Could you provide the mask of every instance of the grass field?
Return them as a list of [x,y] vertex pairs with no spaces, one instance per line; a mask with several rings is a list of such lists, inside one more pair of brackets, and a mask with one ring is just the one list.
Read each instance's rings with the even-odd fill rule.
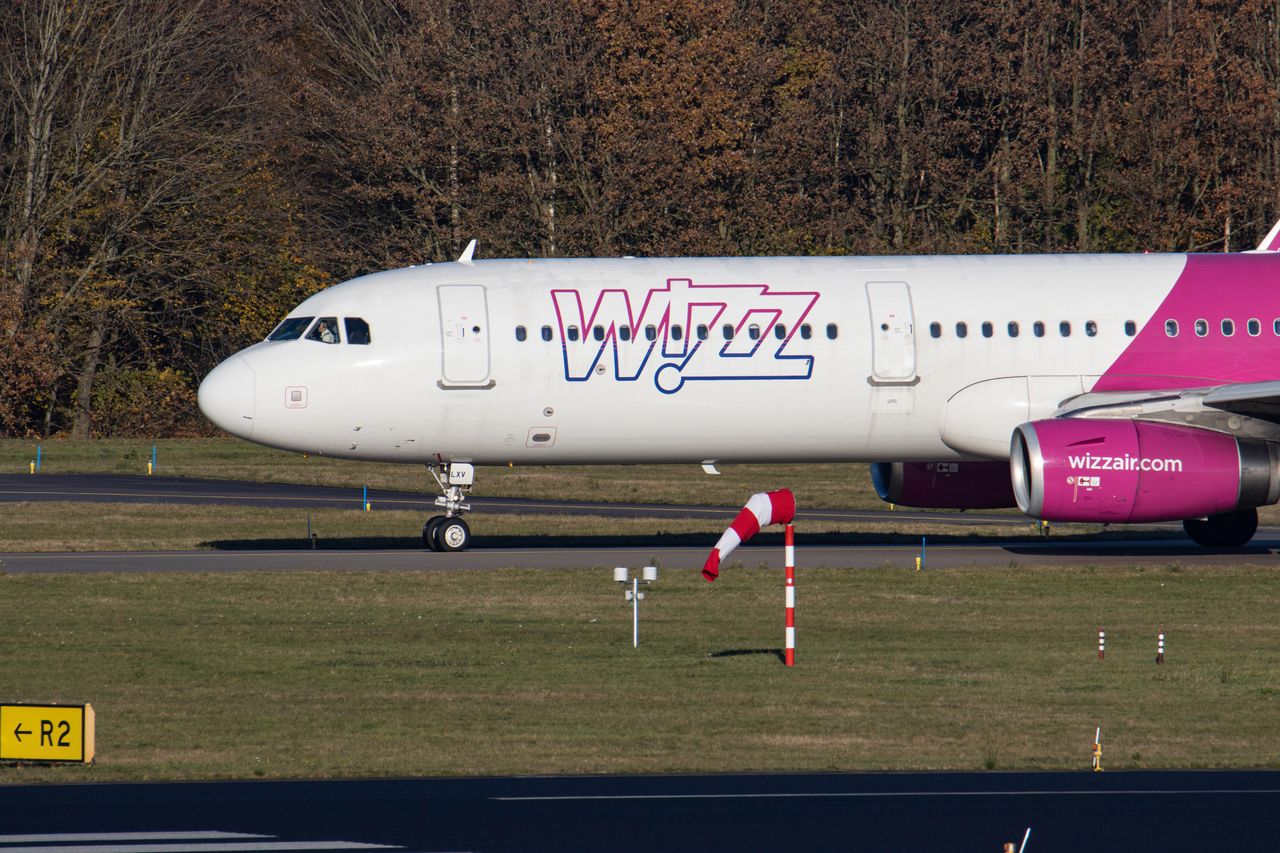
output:
[[[706,476],[698,465],[480,467],[477,471],[477,495],[633,502],[682,503],[738,506],[754,492],[787,486],[793,489],[801,506],[815,508],[879,508],[884,506],[874,494],[866,464],[828,464],[804,466],[804,481],[797,481],[793,467],[768,465],[725,465],[720,476]],[[158,474],[164,476],[249,480],[437,492],[435,484],[423,466],[351,462],[276,451],[233,438],[147,441],[50,441],[40,445],[42,473],[146,473],[153,445],[157,450]],[[25,473],[36,456],[36,442],[0,439],[0,472]]]
[[[630,609],[606,571],[76,576],[0,576],[0,662],[6,701],[92,702],[98,714],[98,763],[94,768],[0,767],[3,781],[394,775],[951,768],[1088,768],[1094,726],[1103,727],[1105,767],[1280,766],[1280,632],[1275,623],[1272,568],[1194,569],[1015,568],[928,572],[799,570],[798,666],[780,665],[782,580],[775,571],[736,570],[709,586],[692,571],[664,572],[642,605],[641,647],[630,648]],[[1167,663],[1153,664],[1157,625],[1168,634]],[[1108,630],[1109,656],[1097,661],[1095,629]]]
[[[642,606],[642,648],[630,648],[630,611],[605,570],[385,573],[248,573],[225,575],[5,575],[0,567],[0,701],[92,703],[98,713],[98,764],[92,768],[0,765],[0,783],[88,780],[767,770],[1088,768],[1094,726],[1103,726],[1105,767],[1280,767],[1280,639],[1270,567],[1194,568],[1170,565],[1161,569],[1015,566],[942,571],[799,569],[799,666],[780,666],[782,588],[778,573],[731,567],[714,587],[691,571],[666,571]],[[306,537],[306,510],[129,504],[14,504],[0,508],[0,550],[300,547]],[[783,484],[768,466],[738,466],[713,479],[692,466],[481,470],[482,494],[734,504],[760,488],[795,485],[802,506],[878,506],[861,465],[810,466],[804,484]],[[308,459],[223,440],[159,443],[160,474],[423,489],[424,477],[412,469]],[[712,542],[724,522],[482,515],[471,516],[476,533],[492,543],[602,536],[614,541]],[[309,513],[322,547],[417,547],[421,512],[323,510]],[[44,472],[144,472],[151,443],[61,442],[44,445]],[[826,525],[846,539],[987,532],[938,526],[901,529],[890,520],[882,525]],[[35,445],[0,441],[0,471],[24,471]],[[1155,632],[1162,624],[1169,637],[1168,663],[1154,665]],[[1096,627],[1109,632],[1108,660],[1096,658]]]

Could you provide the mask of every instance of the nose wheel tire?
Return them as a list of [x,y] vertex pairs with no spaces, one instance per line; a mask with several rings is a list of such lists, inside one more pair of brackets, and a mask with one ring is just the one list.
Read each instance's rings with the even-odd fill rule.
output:
[[422,529],[422,537],[424,545],[429,549],[433,551],[440,551],[441,549],[437,535],[438,530],[442,522],[447,519],[443,516],[434,516],[425,523]]
[[471,531],[465,521],[458,517],[444,518],[435,530],[435,539],[439,546],[438,550],[450,552],[463,551],[469,547],[471,540]]

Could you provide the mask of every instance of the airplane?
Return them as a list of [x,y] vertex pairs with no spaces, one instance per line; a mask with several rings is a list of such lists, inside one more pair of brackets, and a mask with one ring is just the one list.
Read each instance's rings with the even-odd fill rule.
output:
[[902,506],[957,509],[1013,507],[1044,521],[1118,523],[1180,521],[1193,541],[1212,547],[1244,546],[1257,531],[1257,508],[1280,500],[1280,221],[1254,251],[1230,254],[1083,254],[845,257],[742,257],[476,260],[474,240],[457,260],[377,272],[330,287],[301,302],[266,338],[216,365],[198,388],[199,408],[221,430],[262,445],[321,456],[426,465],[440,487],[439,512],[422,527],[425,547],[461,551],[473,542],[464,515],[478,465],[689,463],[714,474],[718,463],[766,462],[797,466],[818,462],[869,462],[879,497]]

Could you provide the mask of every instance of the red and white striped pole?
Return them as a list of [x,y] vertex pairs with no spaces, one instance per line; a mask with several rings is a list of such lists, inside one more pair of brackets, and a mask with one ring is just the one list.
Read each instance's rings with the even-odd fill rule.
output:
[[1104,659],[1105,645],[1105,631],[1099,627],[1098,634],[1098,657],[1100,660]]
[[1162,664],[1164,661],[1165,643],[1165,635],[1161,626],[1158,632],[1158,644],[1156,660],[1156,664]]
[[795,594],[794,575],[795,559],[794,532],[792,523],[786,523],[785,528],[785,566],[786,576],[785,609],[785,647],[784,664],[789,667],[794,666],[795,658]]

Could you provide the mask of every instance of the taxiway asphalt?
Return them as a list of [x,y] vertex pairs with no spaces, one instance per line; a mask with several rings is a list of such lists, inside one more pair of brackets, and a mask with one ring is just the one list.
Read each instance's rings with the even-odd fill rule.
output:
[[[306,508],[361,508],[366,497],[363,488],[125,475],[42,474],[36,475],[0,474],[0,502],[46,501],[236,505]],[[476,511],[508,514],[573,515],[643,518],[713,518],[731,521],[741,507],[546,500],[473,496],[467,499]],[[1027,528],[1027,518],[1012,514],[873,510],[802,509],[797,518],[810,521],[913,522]],[[399,509],[435,513],[435,494],[370,489],[366,498],[377,509]]]
[[1025,853],[1132,853],[1136,851],[1275,851],[1280,833],[1280,774],[1273,772],[1185,772],[810,774],[522,778],[0,786],[0,853],[319,853],[473,851],[696,851],[707,852],[760,850],[930,852],[1000,850],[1005,842],[1021,843],[1030,829]]
[[[424,549],[336,550],[245,550],[113,552],[0,552],[0,573],[319,571],[450,571],[512,568],[547,569],[633,567],[652,564],[668,569],[700,569],[711,546],[665,547],[660,544],[642,547],[583,547],[484,548],[482,543],[463,553],[433,553]],[[1188,542],[1080,542],[933,544],[927,546],[926,569],[1021,565],[1232,565],[1270,562],[1280,550],[1280,540],[1270,538],[1241,549],[1211,551]],[[920,547],[913,545],[805,545],[801,536],[797,545],[797,568],[913,568]],[[744,568],[783,568],[781,547],[752,545],[740,547],[721,569],[725,574]]]
[[[320,542],[318,549],[307,548],[303,537],[258,548],[229,539],[215,549],[194,551],[0,553],[0,572],[203,572],[333,570],[466,570],[512,568],[598,568],[655,563],[667,569],[700,568],[712,543],[658,535],[649,544],[620,546],[603,537],[585,544],[549,537],[525,547],[486,547],[482,538],[466,553],[434,553],[415,546],[400,549],[360,548],[358,541]],[[350,507],[364,497],[360,490],[318,486],[117,475],[0,475],[0,501],[51,501],[185,503],[304,507]],[[1110,565],[1156,564],[1213,565],[1271,561],[1280,550],[1280,528],[1266,527],[1246,549],[1204,549],[1185,539],[1063,539],[930,542],[926,552],[925,569],[1018,564],[1031,565],[1075,564]],[[476,509],[488,512],[541,514],[555,513],[653,518],[707,517],[731,521],[738,508],[475,498]],[[917,544],[851,544],[805,543],[802,529],[798,541],[798,567],[911,568],[921,550]],[[1027,528],[1027,519],[1015,515],[897,511],[881,510],[812,510],[801,512],[798,521],[875,521],[899,524],[909,533],[911,524],[989,525],[994,533]],[[768,541],[739,548],[725,568],[781,567],[781,550]],[[377,490],[368,494],[375,506],[434,511],[433,495]]]

